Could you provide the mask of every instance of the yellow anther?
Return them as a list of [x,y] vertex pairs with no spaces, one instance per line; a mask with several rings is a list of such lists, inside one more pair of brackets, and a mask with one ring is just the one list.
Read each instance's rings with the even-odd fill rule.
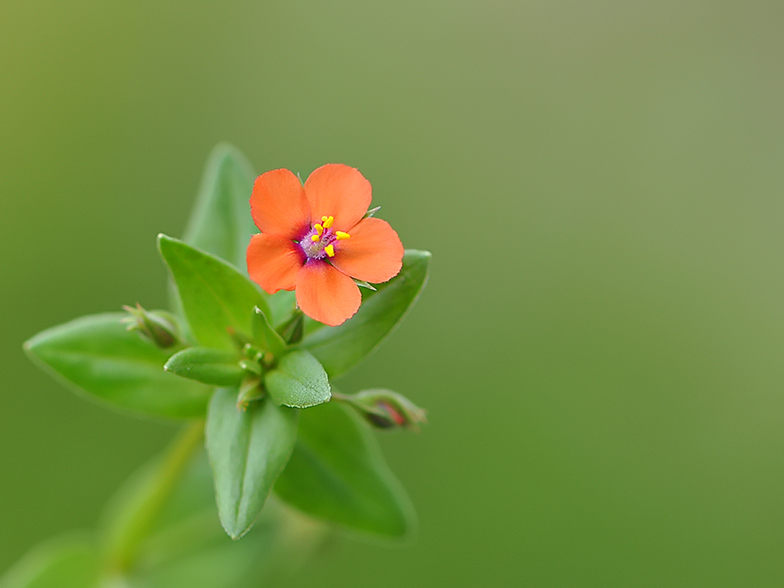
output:
[[323,226],[326,230],[327,229],[331,227],[334,221],[334,217],[332,216],[327,217],[329,218],[323,219]]
[[325,247],[324,250],[330,258],[334,257],[335,253],[334,250],[334,246],[331,244]]
[[324,228],[323,226],[319,224],[315,224],[314,227],[316,229],[318,236],[321,236],[323,232]]
[[348,233],[340,231],[336,231],[335,235],[337,240],[341,240],[350,238],[350,236]]
[[320,240],[320,236],[315,234],[311,236],[311,240],[315,242]]
[[321,218],[322,222],[327,223],[325,222],[329,219],[328,218],[327,216],[322,216]]

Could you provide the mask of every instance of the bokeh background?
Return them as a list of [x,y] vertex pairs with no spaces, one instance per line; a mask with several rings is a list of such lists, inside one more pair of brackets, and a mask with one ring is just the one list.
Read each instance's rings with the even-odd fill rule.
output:
[[165,273],[154,246],[158,231],[181,236],[209,150],[224,139],[242,148],[259,172],[283,166],[305,174],[327,161],[358,166],[373,184],[375,201],[409,247],[434,251],[432,278],[420,302],[391,340],[344,381],[345,390],[388,385],[428,408],[431,422],[421,434],[382,435],[386,456],[418,507],[422,528],[417,544],[394,550],[341,538],[287,586],[418,586],[784,586],[784,26],[784,3],[765,1],[484,0],[312,1],[28,1],[5,2],[0,10],[0,345],[0,572],[41,539],[66,530],[93,527],[107,498],[127,475],[165,445],[175,429],[116,414],[76,397],[33,367],[22,354],[21,342],[38,331],[77,316],[140,301],[149,308],[165,305]]

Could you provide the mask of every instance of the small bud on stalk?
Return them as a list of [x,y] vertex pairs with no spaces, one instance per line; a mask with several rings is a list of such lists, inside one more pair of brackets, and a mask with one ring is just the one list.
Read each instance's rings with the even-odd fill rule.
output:
[[374,389],[361,392],[353,396],[349,396],[333,393],[333,397],[337,400],[345,402],[354,408],[374,427],[383,429],[400,428],[409,428],[419,431],[419,425],[427,422],[425,410],[415,405],[405,397],[390,390]]
[[121,320],[129,331],[137,331],[143,336],[149,339],[162,349],[170,348],[180,343],[179,332],[174,318],[164,311],[147,311],[137,302],[136,308],[126,305],[122,308],[131,315]]

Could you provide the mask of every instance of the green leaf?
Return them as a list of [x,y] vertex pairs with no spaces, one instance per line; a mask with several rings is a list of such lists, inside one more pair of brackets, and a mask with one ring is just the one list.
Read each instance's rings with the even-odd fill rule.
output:
[[239,386],[246,372],[239,366],[239,358],[238,353],[201,347],[192,347],[178,352],[167,361],[164,367],[166,371],[188,379],[195,380],[207,384],[219,386]]
[[289,353],[280,360],[276,368],[266,373],[264,381],[267,390],[276,403],[292,407],[303,408],[314,406],[329,401],[331,397],[330,387],[327,375],[320,363],[309,352],[300,350]]
[[287,347],[285,342],[282,338],[272,326],[269,321],[263,310],[257,307],[254,310],[252,328],[254,341],[265,350],[271,352],[275,357],[279,357],[283,355]]
[[230,265],[218,258],[165,235],[159,235],[158,243],[161,254],[168,265],[178,290],[182,308],[194,337],[204,346],[230,350],[237,349],[236,344],[229,329],[246,336],[250,334],[253,308],[257,306],[268,313],[267,305],[256,285]]
[[108,313],[83,317],[42,332],[25,343],[24,347],[29,356],[57,378],[79,391],[122,408],[150,415],[168,417],[198,417],[204,415],[212,389],[199,383],[182,379],[164,371],[163,367],[171,351],[164,350],[136,333],[127,331],[121,321],[126,315],[122,313]]
[[292,452],[297,435],[298,411],[278,406],[268,400],[252,403],[246,411],[236,408],[237,390],[232,388],[217,389],[209,406],[206,432],[207,438],[207,448],[215,480],[216,497],[220,519],[225,530],[234,539],[240,538],[250,529],[263,506],[276,480],[285,466]]
[[407,250],[403,259],[403,267],[398,275],[387,283],[378,285],[378,292],[364,291],[362,305],[355,316],[338,327],[312,325],[310,331],[299,345],[309,350],[321,363],[331,378],[335,378],[343,374],[356,365],[380,345],[399,323],[416,300],[427,280],[431,254],[425,251]]
[[378,536],[401,538],[412,534],[416,526],[416,517],[407,496],[384,462],[375,440],[363,423],[352,413],[335,401],[310,410],[302,412],[297,443],[288,465],[274,487],[276,494],[291,505],[310,515],[333,522],[349,529]]
[[239,150],[229,144],[219,144],[213,150],[208,160],[197,200],[185,234],[184,241],[191,246],[226,260],[247,275],[246,252],[252,234],[258,232],[254,225],[250,212],[249,202],[256,175],[251,166]]
[[98,586],[101,562],[97,553],[91,542],[84,538],[67,537],[53,540],[39,546],[32,550],[0,579],[0,588],[93,588]]

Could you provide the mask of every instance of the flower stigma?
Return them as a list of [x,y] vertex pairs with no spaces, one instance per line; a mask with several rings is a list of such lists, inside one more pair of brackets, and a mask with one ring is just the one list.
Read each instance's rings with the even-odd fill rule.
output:
[[331,258],[335,256],[335,244],[337,241],[350,238],[348,233],[341,231],[335,231],[331,228],[334,222],[334,216],[322,216],[321,223],[314,224],[311,230],[300,240],[299,244],[306,256],[310,259],[321,260],[327,257]]

